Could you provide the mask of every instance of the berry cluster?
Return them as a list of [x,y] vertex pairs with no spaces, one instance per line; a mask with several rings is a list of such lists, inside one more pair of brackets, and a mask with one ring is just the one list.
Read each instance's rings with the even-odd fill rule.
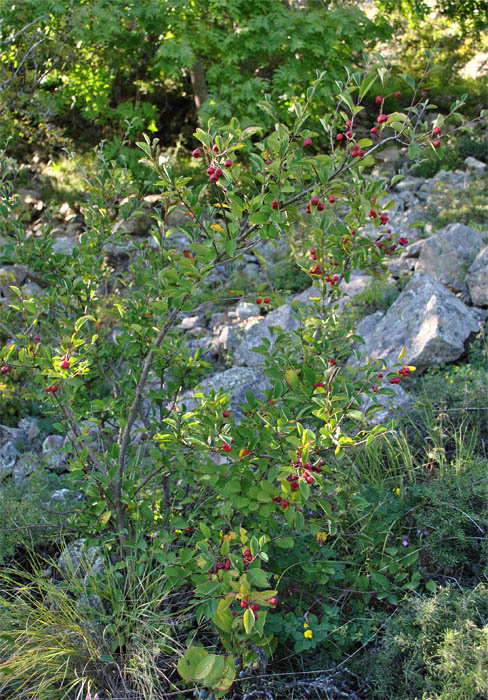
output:
[[215,574],[220,570],[222,569],[229,570],[231,566],[231,563],[229,558],[225,558],[224,560],[220,560],[216,561],[215,566],[210,568],[209,571],[210,574]]
[[59,387],[56,385],[52,385],[45,388],[45,391],[49,393],[55,393],[58,391]]

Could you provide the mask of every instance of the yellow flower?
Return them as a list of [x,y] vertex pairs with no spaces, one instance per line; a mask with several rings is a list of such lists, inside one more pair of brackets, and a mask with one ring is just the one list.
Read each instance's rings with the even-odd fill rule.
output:
[[450,381],[451,385],[453,383],[453,379],[451,379]]
[[309,629],[304,632],[304,637],[308,639],[311,639],[313,635],[312,630]]
[[393,490],[396,495],[399,496],[400,494],[400,488],[397,488]]
[[308,629],[309,625],[305,622],[304,623],[304,629]]

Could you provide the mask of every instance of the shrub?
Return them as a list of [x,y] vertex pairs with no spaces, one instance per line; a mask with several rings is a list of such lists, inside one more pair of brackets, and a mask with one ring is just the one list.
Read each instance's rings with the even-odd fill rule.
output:
[[[321,119],[321,135],[305,126],[322,76],[307,90],[307,105],[296,104],[292,130],[277,121],[273,132],[259,140],[259,127],[241,128],[237,119],[222,127],[211,121],[195,134],[201,145],[193,156],[209,179],[201,186],[176,173],[147,135],[139,144],[145,163],[156,176],[161,197],[149,240],[131,242],[133,257],[121,273],[112,268],[109,255],[127,245],[122,226],[112,227],[116,216],[127,219],[145,215],[125,171],[101,159],[84,209],[86,228],[74,253],[55,253],[49,228],[38,237],[25,238],[7,178],[3,179],[2,224],[9,237],[2,253],[6,262],[27,264],[43,282],[43,294],[28,298],[14,285],[5,320],[12,340],[1,349],[4,376],[26,373],[25,396],[44,399],[46,410],[57,416],[56,430],[69,434],[70,483],[85,496],[72,520],[89,543],[110,551],[111,564],[120,575],[132,568],[138,576],[157,564],[165,568],[159,595],[179,594],[192,618],[178,670],[184,681],[224,697],[240,669],[272,654],[278,641],[267,623],[279,604],[277,583],[288,587],[289,554],[301,541],[308,562],[302,568],[303,600],[317,595],[317,580],[325,601],[332,586],[344,609],[355,609],[349,591],[352,584],[360,601],[383,600],[394,606],[404,592],[420,585],[416,551],[398,544],[405,502],[385,489],[359,489],[331,469],[332,457],[385,436],[388,428],[370,421],[378,406],[377,396],[395,393],[388,380],[400,381],[399,364],[386,367],[379,387],[378,362],[346,363],[357,338],[343,329],[336,314],[340,281],[349,280],[351,269],[382,269],[397,245],[387,235],[388,210],[383,179],[367,177],[377,149],[400,138],[409,140],[414,158],[433,136],[431,130],[416,131],[418,104],[388,115],[379,110],[375,140],[355,138],[354,120],[369,89],[386,91],[387,67],[379,56],[365,70],[351,73],[339,92],[336,112]],[[206,368],[198,351],[192,354],[178,326],[182,312],[194,311],[208,292],[208,279],[215,267],[234,261],[258,242],[288,235],[294,222],[304,216],[307,222],[301,261],[321,293],[311,308],[292,303],[297,319],[294,331],[275,329],[255,350],[262,355],[269,388],[257,395],[249,390],[235,412],[221,392],[195,393],[196,407],[183,389],[193,386]],[[170,215],[178,208],[187,242],[181,251],[174,243]],[[122,665],[129,634],[124,633],[110,651]],[[302,648],[313,647],[313,626],[303,632]],[[323,137],[334,146],[328,155],[315,146]],[[335,609],[320,612],[329,625],[335,624]],[[370,221],[376,226],[374,236],[362,233]],[[261,105],[273,117],[270,100]],[[103,683],[94,671],[93,684]],[[213,286],[217,303],[221,292]]]
[[381,641],[369,656],[367,661],[370,674],[371,697],[377,700],[411,700],[422,697],[434,700],[476,700],[488,693],[488,668],[487,664],[488,628],[486,623],[488,612],[488,591],[486,585],[480,583],[475,589],[469,590],[456,589],[452,586],[440,587],[432,597],[412,599],[403,605],[387,623]]

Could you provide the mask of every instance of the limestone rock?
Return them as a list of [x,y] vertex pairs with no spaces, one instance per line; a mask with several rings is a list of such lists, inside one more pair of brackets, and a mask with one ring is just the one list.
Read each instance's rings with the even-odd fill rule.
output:
[[481,307],[488,307],[488,246],[485,246],[478,254],[468,271],[466,280],[471,298],[474,305]]
[[9,441],[1,447],[0,452],[0,479],[4,478],[11,475],[14,469],[15,464],[19,455],[19,453],[15,446],[13,442]]
[[31,474],[38,469],[40,465],[40,461],[38,456],[32,453],[25,453],[20,456],[15,465],[12,474],[12,478],[15,484],[20,484]]
[[487,164],[482,162],[471,156],[465,158],[464,162],[467,168],[479,172],[483,172],[488,168]]
[[67,579],[76,577],[86,581],[88,577],[100,573],[104,570],[104,565],[100,548],[93,545],[89,546],[86,545],[86,538],[81,538],[72,542],[65,547],[58,558],[57,565],[61,574]]
[[270,326],[277,326],[285,331],[296,330],[299,326],[299,322],[294,314],[290,304],[284,304],[271,312],[262,320],[250,327],[246,332],[242,341],[235,350],[235,362],[239,365],[245,365],[249,367],[255,367],[263,364],[263,356],[257,353],[253,352],[253,348],[259,346],[262,342],[263,338],[272,338],[269,330]]
[[383,359],[389,365],[395,363],[402,347],[406,347],[406,354],[402,362],[422,368],[453,361],[460,357],[464,351],[464,343],[470,335],[478,330],[483,313],[466,305],[426,272],[421,271],[416,273],[392,306],[382,317],[370,318],[369,325],[365,324],[366,319],[358,326],[357,333],[366,341],[361,351],[373,358]]
[[42,447],[42,451],[44,460],[48,469],[57,472],[62,472],[66,470],[66,453],[60,451],[64,443],[64,437],[57,435],[50,435],[45,438]]
[[465,278],[467,270],[482,247],[482,239],[476,231],[462,224],[455,223],[449,225],[424,241],[420,253],[416,269],[423,270],[454,292],[462,292],[467,294],[468,290]]
[[217,391],[221,390],[229,394],[230,400],[230,409],[237,415],[242,415],[242,413],[236,404],[242,403],[246,403],[246,399],[245,395],[247,390],[251,390],[258,396],[262,396],[262,392],[270,386],[269,381],[262,371],[256,368],[246,367],[234,367],[210,376],[205,379],[191,392],[186,392],[181,398],[181,404],[185,404],[187,410],[192,410],[198,405],[199,400],[192,395],[196,393],[208,394],[212,390]]

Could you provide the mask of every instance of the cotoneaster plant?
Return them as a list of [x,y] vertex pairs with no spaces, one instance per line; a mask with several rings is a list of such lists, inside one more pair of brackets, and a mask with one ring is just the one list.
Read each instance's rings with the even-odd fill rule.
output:
[[[378,151],[390,143],[407,144],[412,157],[434,144],[432,136],[449,121],[440,117],[432,128],[422,124],[429,103],[417,100],[418,90],[406,75],[409,97],[398,96],[398,111],[386,115],[380,102],[374,142],[355,125],[366,94],[376,85],[387,95],[388,72],[382,58],[375,56],[364,70],[353,71],[338,90],[336,111],[321,120],[321,133],[307,130],[307,121],[321,75],[307,91],[307,104],[295,106],[295,122],[291,129],[276,121],[274,130],[263,137],[260,128],[241,128],[237,119],[225,126],[212,121],[194,134],[200,145],[192,153],[209,180],[196,187],[188,177],[177,177],[154,141],[146,137],[139,144],[145,163],[157,175],[161,198],[160,212],[154,215],[151,243],[133,243],[133,259],[124,275],[112,268],[109,258],[125,240],[112,226],[116,201],[126,194],[122,215],[138,215],[138,194],[128,191],[122,172],[102,164],[97,181],[90,184],[92,197],[84,212],[87,225],[75,254],[54,253],[48,230],[41,241],[25,240],[4,180],[4,217],[8,217],[10,241],[3,250],[7,261],[30,265],[44,285],[42,295],[27,297],[15,285],[4,323],[11,337],[0,353],[0,366],[8,367],[7,380],[27,376],[26,391],[59,417],[58,430],[68,436],[70,480],[85,496],[74,519],[86,537],[110,551],[121,577],[125,567],[142,567],[154,560],[164,565],[169,589],[182,592],[195,625],[183,641],[187,648],[177,666],[183,681],[223,698],[243,669],[272,653],[278,640],[266,621],[280,606],[280,585],[284,572],[280,550],[294,550],[296,538],[305,536],[315,575],[325,588],[331,575],[340,580],[338,567],[320,557],[320,546],[325,536],[338,559],[350,555],[340,533],[351,506],[348,494],[337,499],[330,486],[329,455],[372,443],[391,428],[371,423],[380,394],[389,394],[411,369],[361,359],[356,350],[357,364],[347,362],[357,338],[344,332],[336,311],[343,281],[357,268],[376,272],[407,238],[396,239],[385,179],[368,177]],[[237,416],[224,393],[196,394],[198,405],[190,410],[183,391],[195,385],[208,363],[188,349],[178,325],[181,312],[196,311],[210,273],[253,249],[258,242],[288,235],[299,220],[305,225],[301,263],[318,291],[311,306],[292,304],[299,320],[297,330],[286,333],[276,327],[258,348],[269,384],[261,395],[248,391]],[[396,597],[383,581],[400,575],[398,566],[385,569],[378,543],[376,578],[362,574],[362,587],[375,591],[382,580],[384,596]],[[184,217],[185,249],[175,246],[169,217],[176,208]],[[198,630],[211,623],[220,641],[210,648]],[[403,570],[394,586],[408,586],[408,572]],[[273,117],[273,105],[267,100],[261,107]],[[115,643],[112,654],[124,653]],[[372,222],[375,235],[366,232]]]

